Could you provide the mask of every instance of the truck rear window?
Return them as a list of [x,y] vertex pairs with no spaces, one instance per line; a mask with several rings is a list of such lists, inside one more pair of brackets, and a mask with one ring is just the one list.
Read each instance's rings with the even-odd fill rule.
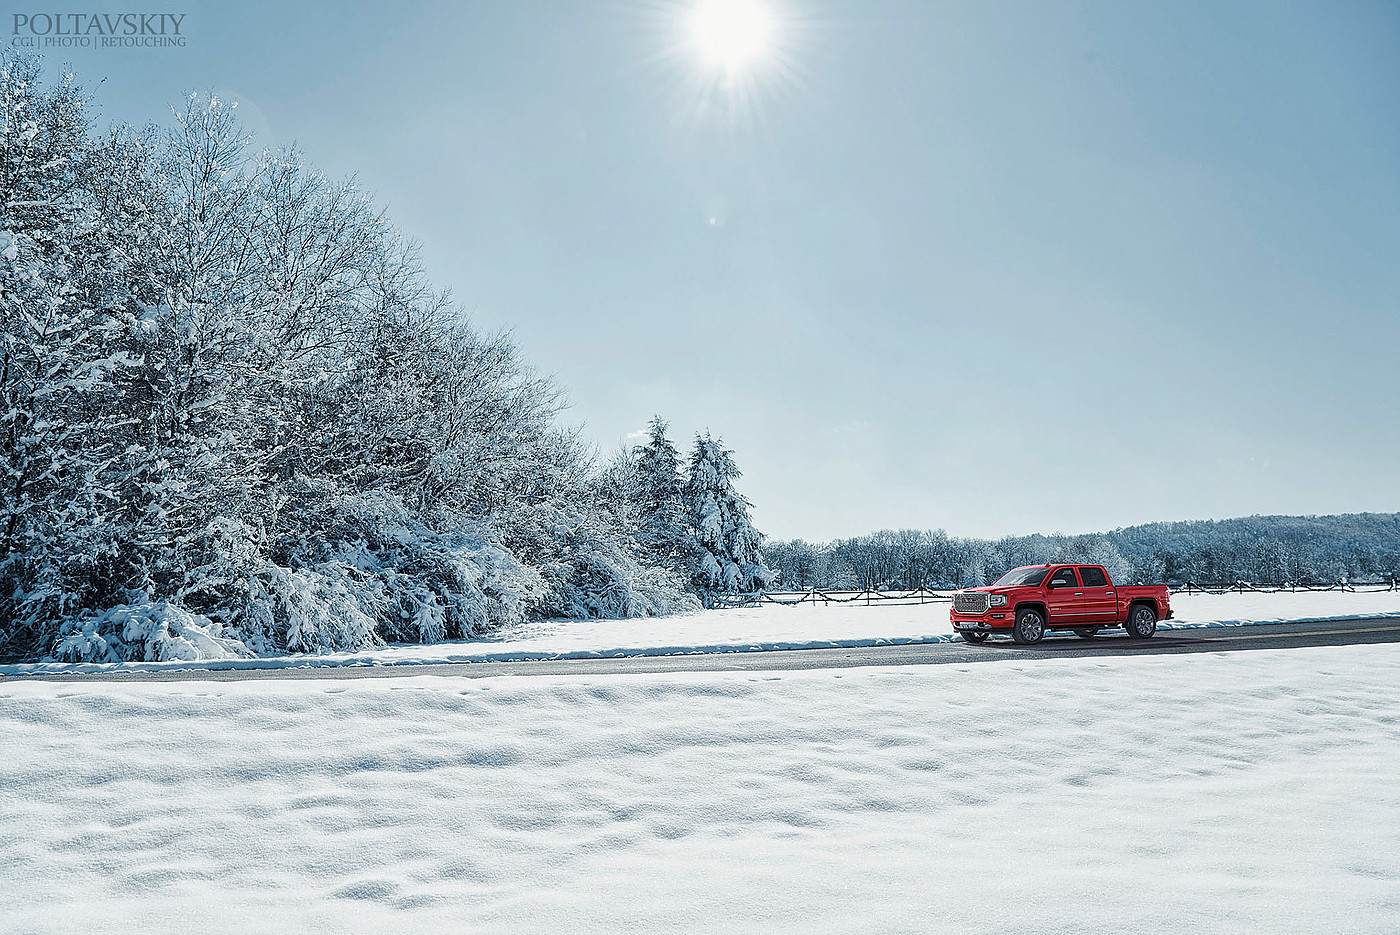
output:
[[1096,567],[1081,567],[1079,570],[1081,580],[1084,587],[1108,587],[1108,582],[1103,571]]

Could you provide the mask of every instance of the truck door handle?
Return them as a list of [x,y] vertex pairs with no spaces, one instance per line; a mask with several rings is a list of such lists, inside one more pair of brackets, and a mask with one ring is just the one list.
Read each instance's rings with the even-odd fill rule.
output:
[[1083,596],[1083,592],[1075,592],[1075,596]]

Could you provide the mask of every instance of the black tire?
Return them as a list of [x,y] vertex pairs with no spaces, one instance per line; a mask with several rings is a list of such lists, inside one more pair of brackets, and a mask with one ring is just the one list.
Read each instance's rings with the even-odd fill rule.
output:
[[1151,604],[1139,604],[1131,607],[1125,628],[1128,636],[1134,639],[1146,639],[1152,637],[1156,631],[1157,625],[1157,611]]
[[1076,628],[1072,631],[1078,636],[1085,639],[1093,639],[1098,633],[1101,628],[1095,627],[1088,627],[1086,628]]
[[988,631],[962,630],[960,633],[966,642],[980,644],[986,642],[990,634]]
[[1039,610],[1032,608],[1025,608],[1018,611],[1012,631],[1012,637],[1014,642],[1021,645],[1030,645],[1040,642],[1045,633],[1045,620],[1043,615]]

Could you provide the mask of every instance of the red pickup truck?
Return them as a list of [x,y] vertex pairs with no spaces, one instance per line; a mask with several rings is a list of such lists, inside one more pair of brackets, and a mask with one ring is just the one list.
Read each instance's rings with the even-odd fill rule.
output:
[[955,591],[950,615],[953,628],[969,642],[982,643],[994,632],[1008,632],[1017,644],[1033,644],[1039,642],[1048,630],[1071,630],[1083,638],[1092,638],[1102,629],[1124,627],[1129,638],[1146,639],[1155,634],[1158,620],[1173,617],[1166,586],[1115,586],[1103,565],[1056,564],[1019,567],[1007,572],[990,586]]

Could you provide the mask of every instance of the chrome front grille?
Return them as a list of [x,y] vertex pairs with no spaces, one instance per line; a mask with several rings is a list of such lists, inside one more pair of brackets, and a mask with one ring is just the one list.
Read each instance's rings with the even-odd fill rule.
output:
[[953,598],[954,609],[958,614],[979,615],[986,613],[990,606],[990,595],[986,592],[975,592],[959,591],[954,593]]

